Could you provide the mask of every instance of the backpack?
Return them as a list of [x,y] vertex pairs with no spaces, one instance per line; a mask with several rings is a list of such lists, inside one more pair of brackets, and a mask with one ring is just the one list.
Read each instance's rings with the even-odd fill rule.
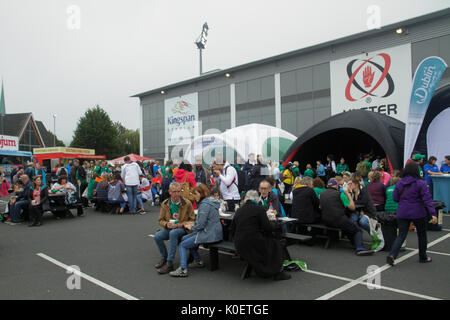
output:
[[181,196],[185,199],[189,200],[192,204],[195,200],[195,199],[192,191],[188,182],[187,183],[188,174],[190,173],[186,173],[185,179],[184,182],[181,183]]
[[359,162],[357,165],[356,170],[360,172],[362,176],[362,177],[366,177],[368,175],[368,171],[366,163],[362,162]]
[[[237,174],[238,182],[235,181],[231,184],[235,184],[238,188],[239,193],[246,192],[247,190],[246,181],[247,173],[241,170],[239,170],[235,169]],[[225,171],[225,176],[227,171],[229,167],[227,167]]]

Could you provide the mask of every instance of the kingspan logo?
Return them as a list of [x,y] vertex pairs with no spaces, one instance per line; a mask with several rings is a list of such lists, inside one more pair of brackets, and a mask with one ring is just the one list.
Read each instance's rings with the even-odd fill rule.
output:
[[177,101],[175,105],[172,109],[172,113],[174,114],[178,114],[181,116],[170,116],[168,119],[168,124],[171,125],[177,124],[175,125],[179,126],[182,124],[185,125],[187,122],[191,122],[196,120],[196,118],[194,114],[192,114],[192,108],[191,104],[183,100],[179,100],[181,101]]

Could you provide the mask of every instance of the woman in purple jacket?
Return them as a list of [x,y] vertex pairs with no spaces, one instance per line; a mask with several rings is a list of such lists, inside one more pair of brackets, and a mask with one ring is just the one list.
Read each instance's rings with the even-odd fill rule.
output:
[[427,248],[427,210],[432,216],[432,223],[437,224],[437,218],[431,195],[425,181],[421,179],[420,174],[419,167],[416,162],[410,162],[405,166],[401,180],[396,185],[393,195],[394,202],[399,202],[397,217],[399,234],[394,243],[387,259],[387,263],[393,266],[394,261],[397,257],[401,246],[407,236],[411,221],[416,226],[419,245],[419,262],[424,263],[431,262],[431,258],[428,257],[426,252]]

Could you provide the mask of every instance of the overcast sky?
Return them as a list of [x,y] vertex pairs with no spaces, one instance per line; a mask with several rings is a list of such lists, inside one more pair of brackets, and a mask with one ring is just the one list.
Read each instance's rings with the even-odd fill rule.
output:
[[[57,114],[56,129],[57,137],[70,144],[78,119],[89,108],[98,104],[108,112],[113,121],[120,121],[125,127],[136,129],[139,125],[139,100],[131,95],[198,76],[199,68],[198,51],[193,43],[200,33],[203,24],[206,20],[210,28],[204,59],[204,71],[227,68],[357,33],[367,31],[367,7],[377,5],[381,10],[381,25],[387,25],[449,7],[450,0],[370,0],[327,0],[317,1],[289,0],[229,0],[225,1],[205,0],[70,0],[0,0],[0,75],[4,81],[6,106],[6,113],[33,112],[35,119],[43,121],[49,130],[53,131],[53,113]],[[76,15],[66,12],[73,4],[80,9],[80,24],[77,30]]]

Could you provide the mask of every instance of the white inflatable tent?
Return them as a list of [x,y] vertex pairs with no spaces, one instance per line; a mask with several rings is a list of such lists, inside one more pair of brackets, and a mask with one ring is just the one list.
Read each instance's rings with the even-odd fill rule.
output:
[[259,124],[249,124],[228,130],[222,133],[202,135],[193,140],[186,150],[184,158],[193,164],[196,158],[201,156],[204,163],[208,164],[212,163],[214,157],[220,152],[226,156],[227,161],[234,162],[237,156],[242,160],[247,160],[249,154],[253,153],[255,156],[261,154],[265,160],[279,161],[290,146],[296,139],[296,137],[284,130],[271,126]]

